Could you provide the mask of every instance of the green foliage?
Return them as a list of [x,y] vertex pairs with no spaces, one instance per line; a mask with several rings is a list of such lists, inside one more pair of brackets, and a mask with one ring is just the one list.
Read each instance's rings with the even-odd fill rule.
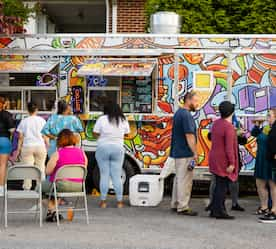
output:
[[4,16],[13,17],[17,17],[21,19],[21,23],[17,23],[18,25],[22,25],[23,23],[27,22],[28,18],[32,16],[34,13],[38,11],[38,5],[37,5],[34,7],[29,7],[25,4],[24,4],[22,0],[2,0],[3,6],[3,14]]
[[179,14],[182,18],[182,26],[181,31],[184,33],[191,33],[195,34],[206,33],[238,33],[248,34],[261,33],[276,33],[276,0],[146,0],[146,14],[149,22],[150,15],[158,11],[173,11]]

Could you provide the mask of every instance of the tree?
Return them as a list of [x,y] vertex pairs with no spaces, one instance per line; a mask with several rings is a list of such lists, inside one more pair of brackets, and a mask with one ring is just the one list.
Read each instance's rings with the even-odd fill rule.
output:
[[37,4],[33,7],[29,7],[21,0],[2,0],[1,2],[0,0],[1,5],[0,24],[0,33],[4,33],[8,35],[10,34],[17,33],[22,33],[25,31],[24,30],[23,26],[34,13],[39,11],[39,5]]
[[174,11],[182,17],[182,26],[181,31],[185,33],[194,33],[192,34],[201,33],[241,33],[245,34],[256,33],[276,33],[276,1],[270,0],[146,0],[146,14],[149,21],[150,15],[158,11]]
[[39,9],[38,8],[37,6],[33,7],[29,7],[21,0],[2,0],[3,8],[3,14],[4,16],[13,17],[20,19],[20,22],[15,24],[19,25],[19,26],[26,22],[27,22],[28,18],[32,16],[34,12],[35,12]]

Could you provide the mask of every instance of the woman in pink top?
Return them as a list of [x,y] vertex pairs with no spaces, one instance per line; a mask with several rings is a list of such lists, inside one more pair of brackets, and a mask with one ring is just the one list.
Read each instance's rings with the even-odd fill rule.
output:
[[[59,134],[57,138],[57,145],[58,149],[51,157],[46,167],[46,175],[49,175],[49,180],[44,181],[42,184],[42,192],[45,194],[49,193],[50,191],[57,172],[60,168],[66,165],[74,164],[83,165],[83,167],[87,167],[87,158],[83,150],[75,146],[78,144],[78,138],[73,132],[68,129],[63,129]],[[64,192],[76,192],[82,190],[82,183],[83,179],[73,178],[68,179],[64,179],[64,181],[57,181],[57,191]],[[48,204],[48,212],[47,216],[46,221],[55,221],[55,212],[52,211],[55,209],[55,204],[52,199]]]
[[229,182],[231,181],[233,182],[237,180],[239,170],[238,151],[238,146],[237,137],[234,126],[232,124],[232,118],[234,111],[234,106],[230,101],[225,101],[220,104],[219,109],[221,116],[221,118],[215,121],[212,127],[212,144],[211,149],[209,155],[209,169],[211,173],[215,175],[216,183],[215,190],[213,194],[213,200],[210,208],[211,212],[210,216],[219,219],[234,219],[234,217],[227,214],[225,207],[225,200]]

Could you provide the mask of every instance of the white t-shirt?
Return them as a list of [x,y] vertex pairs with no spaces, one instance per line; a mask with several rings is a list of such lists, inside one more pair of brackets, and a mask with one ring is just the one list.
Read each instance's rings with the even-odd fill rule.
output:
[[128,121],[120,121],[118,127],[116,123],[110,123],[107,115],[103,115],[97,120],[93,130],[95,133],[99,133],[100,135],[99,139],[97,141],[98,145],[105,144],[114,144],[118,145],[123,146],[124,142],[124,135],[130,133],[130,129]]
[[42,130],[46,122],[44,119],[38,116],[29,116],[21,121],[17,129],[19,133],[23,134],[24,138],[23,145],[25,147],[43,146],[45,145],[43,137],[41,133]]

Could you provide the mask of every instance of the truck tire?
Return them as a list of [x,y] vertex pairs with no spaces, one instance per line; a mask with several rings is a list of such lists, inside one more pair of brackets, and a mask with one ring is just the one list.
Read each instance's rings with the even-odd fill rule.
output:
[[130,178],[136,174],[135,170],[130,161],[126,158],[124,162],[123,169],[125,171],[126,179],[124,183],[124,195],[128,195],[129,193],[129,186]]
[[[136,174],[135,170],[130,161],[126,158],[123,165],[123,175],[124,187],[123,185],[124,190],[123,192],[125,196],[129,194],[129,184],[130,178]],[[96,160],[95,161],[95,165],[94,163],[92,174],[93,180],[93,184],[96,189],[100,192],[100,173]],[[113,190],[112,192],[114,192]]]

